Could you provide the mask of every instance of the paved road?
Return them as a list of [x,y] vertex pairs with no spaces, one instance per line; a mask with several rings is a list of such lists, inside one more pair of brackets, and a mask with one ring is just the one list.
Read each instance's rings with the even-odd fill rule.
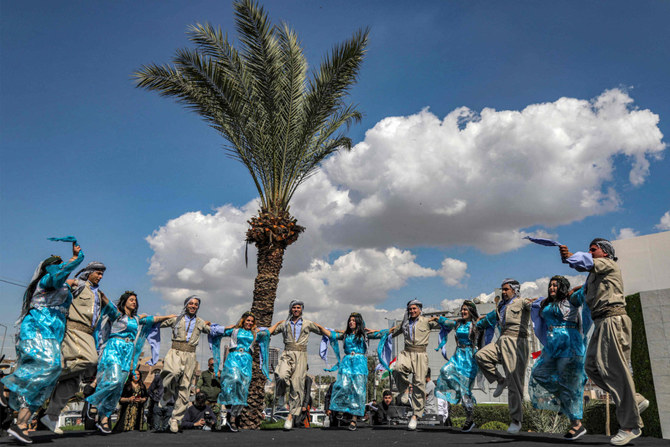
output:
[[[444,428],[429,428],[410,432],[403,429],[381,429],[361,428],[354,432],[343,429],[326,430],[313,428],[314,429],[295,429],[289,432],[278,430],[241,431],[237,433],[221,432],[207,432],[192,430],[177,434],[144,432],[132,432],[103,436],[93,432],[73,432],[60,436],[47,432],[35,432],[32,437],[35,445],[63,446],[136,447],[189,445],[194,446],[201,446],[213,443],[217,445],[291,447],[303,445],[311,447],[366,447],[391,447],[396,446],[417,447],[428,446],[500,444],[518,446],[550,446],[560,444],[570,444],[562,439],[561,435],[545,435],[531,434],[509,435],[503,432],[479,430],[464,434],[456,430]],[[585,446],[596,445],[609,447],[609,438],[599,435],[586,435],[573,444]],[[639,438],[628,445],[635,446],[670,446],[670,441],[653,438]],[[0,440],[1,445],[16,445],[16,442],[4,435]]]

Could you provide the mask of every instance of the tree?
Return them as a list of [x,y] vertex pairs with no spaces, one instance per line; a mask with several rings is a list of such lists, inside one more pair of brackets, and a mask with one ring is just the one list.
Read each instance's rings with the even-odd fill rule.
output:
[[[308,66],[296,33],[285,24],[272,26],[263,8],[251,0],[239,0],[234,3],[236,28],[239,35],[239,49],[235,48],[226,35],[208,24],[196,24],[189,27],[188,34],[196,49],[178,49],[172,65],[143,65],[134,75],[138,87],[157,92],[161,95],[173,97],[197,113],[226,140],[224,147],[229,154],[247,168],[258,191],[260,207],[258,214],[250,219],[245,241],[257,246],[257,274],[254,285],[252,310],[260,326],[271,325],[277,287],[285,249],[305,230],[290,213],[290,201],[298,187],[314,173],[325,158],[341,149],[351,150],[351,141],[344,132],[352,124],[361,120],[360,111],[344,101],[350,87],[355,84],[368,42],[368,30],[359,30],[348,40],[333,47],[332,52],[308,78]],[[249,400],[250,409],[242,419],[242,426],[257,428],[261,420],[264,380],[255,361]]]

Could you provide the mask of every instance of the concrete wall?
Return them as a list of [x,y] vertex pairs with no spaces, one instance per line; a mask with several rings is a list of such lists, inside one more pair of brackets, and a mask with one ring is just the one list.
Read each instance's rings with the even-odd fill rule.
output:
[[666,289],[670,287],[670,231],[632,238],[613,241],[624,281],[624,292],[626,296],[643,291]]
[[670,335],[670,287],[666,289],[640,292],[640,298],[643,314],[653,377],[663,437],[670,440],[670,349],[669,345]]

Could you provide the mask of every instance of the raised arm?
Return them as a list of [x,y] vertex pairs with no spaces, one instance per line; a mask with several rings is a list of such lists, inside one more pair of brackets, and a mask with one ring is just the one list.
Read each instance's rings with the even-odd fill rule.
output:
[[317,323],[313,323],[319,330],[320,331],[322,335],[324,335],[329,338],[332,338],[332,335],[337,335],[336,333],[332,332],[321,325]]
[[281,320],[279,321],[278,321],[268,329],[269,333],[272,335],[276,334],[277,333],[282,332],[282,325],[285,321],[286,320]]
[[[84,258],[84,254],[81,250],[81,246],[73,244],[73,254],[67,263],[62,264],[57,270],[44,276],[40,281],[41,285],[46,288],[60,288],[65,282],[70,273],[76,269],[80,265]],[[48,269],[52,267],[49,265]]]
[[154,325],[156,323],[161,323],[167,320],[172,318],[176,318],[177,315],[173,314],[174,315],[159,316],[155,316],[153,317],[154,321]]

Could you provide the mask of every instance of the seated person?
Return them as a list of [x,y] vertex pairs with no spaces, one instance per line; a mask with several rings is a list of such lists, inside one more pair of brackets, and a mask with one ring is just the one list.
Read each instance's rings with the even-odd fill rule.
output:
[[384,390],[382,402],[378,405],[376,410],[372,415],[372,425],[397,425],[400,415],[396,406],[392,406],[393,398],[392,394],[390,390]]
[[205,429],[205,427],[212,428],[216,422],[216,418],[212,409],[209,405],[206,404],[207,396],[204,392],[198,392],[195,397],[195,401],[186,411],[181,423],[181,429]]

